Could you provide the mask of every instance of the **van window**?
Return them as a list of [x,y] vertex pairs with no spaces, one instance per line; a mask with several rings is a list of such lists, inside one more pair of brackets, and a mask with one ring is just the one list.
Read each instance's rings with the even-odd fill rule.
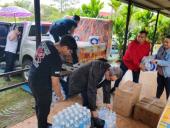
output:
[[[47,34],[49,30],[50,25],[42,25],[41,28],[41,34],[43,35],[47,35]],[[32,25],[29,33],[29,36],[36,36],[36,35],[35,32],[36,34],[36,29],[35,25]]]

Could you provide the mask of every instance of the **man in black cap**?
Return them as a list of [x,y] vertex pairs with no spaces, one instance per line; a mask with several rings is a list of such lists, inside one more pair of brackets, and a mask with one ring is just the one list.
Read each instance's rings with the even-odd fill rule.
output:
[[62,94],[61,91],[60,87],[58,74],[60,73],[62,65],[62,61],[60,57],[60,56],[64,55],[68,55],[71,54],[71,46],[69,41],[74,37],[67,35],[62,37],[59,43],[54,45],[51,41],[45,41],[40,44],[36,52],[35,59],[31,67],[29,77],[29,84],[33,95],[35,99],[36,109],[36,114],[38,121],[38,128],[48,128],[47,118],[50,111],[50,107],[52,98],[52,88],[61,101],[62,100],[64,99]]

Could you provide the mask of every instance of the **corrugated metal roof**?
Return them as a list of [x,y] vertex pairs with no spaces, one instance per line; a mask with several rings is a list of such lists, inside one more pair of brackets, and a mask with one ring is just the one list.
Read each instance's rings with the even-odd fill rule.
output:
[[[140,7],[142,8],[151,10],[156,11],[161,11],[159,12],[165,15],[170,17],[170,0],[132,0],[132,2],[133,2],[135,6]],[[128,3],[128,0],[119,0],[126,3]]]

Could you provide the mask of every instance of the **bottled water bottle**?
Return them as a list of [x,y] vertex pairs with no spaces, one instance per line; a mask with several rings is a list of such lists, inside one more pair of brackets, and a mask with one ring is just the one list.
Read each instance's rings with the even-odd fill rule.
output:
[[104,121],[105,119],[105,124],[104,128],[116,128],[116,114],[108,109],[104,107],[102,108],[100,108],[98,112],[99,118],[103,119]]

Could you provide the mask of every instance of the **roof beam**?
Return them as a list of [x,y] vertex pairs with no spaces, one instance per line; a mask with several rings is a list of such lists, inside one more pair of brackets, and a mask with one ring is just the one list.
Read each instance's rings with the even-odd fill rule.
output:
[[[136,0],[132,0],[133,4],[137,7],[152,11],[156,12],[159,11],[160,11],[160,13],[169,17],[170,17],[170,13],[167,13],[162,10],[170,11],[170,7],[164,7],[158,3],[153,0],[142,0],[138,1]],[[155,6],[159,6],[156,8],[150,7],[148,3],[148,5],[141,3],[143,2],[145,1],[150,3],[150,5]],[[128,0],[119,0],[121,1],[128,4]],[[167,0],[169,1],[170,1],[170,0]]]
[[146,0],[149,2],[152,4],[153,4],[160,7],[161,11],[163,9],[168,9],[166,10],[170,11],[170,8],[169,10],[170,7],[169,7],[167,8],[158,3],[153,0]]

